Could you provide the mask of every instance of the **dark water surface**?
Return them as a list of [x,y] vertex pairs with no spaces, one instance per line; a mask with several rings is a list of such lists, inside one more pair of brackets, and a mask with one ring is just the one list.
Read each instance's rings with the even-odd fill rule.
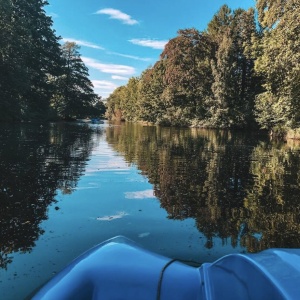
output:
[[117,235],[124,235],[149,249],[170,257],[201,262],[212,261],[228,253],[254,252],[273,247],[300,247],[300,145],[295,142],[277,143],[254,133],[149,127],[131,123],[115,125],[107,124],[95,125],[62,123],[58,124],[34,124],[0,125],[0,299],[24,299],[73,259],[96,244]]

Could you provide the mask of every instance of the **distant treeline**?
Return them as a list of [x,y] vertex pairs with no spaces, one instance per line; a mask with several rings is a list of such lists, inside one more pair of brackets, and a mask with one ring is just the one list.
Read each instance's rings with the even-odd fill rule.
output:
[[99,96],[94,93],[92,83],[88,78],[88,70],[82,60],[78,51],[79,47],[74,43],[67,42],[63,45],[59,44],[60,37],[56,36],[55,32],[52,28],[52,18],[47,16],[43,8],[49,2],[42,0],[0,0],[0,121],[42,120],[59,119],[66,119],[104,114],[105,108]]
[[201,32],[194,28],[179,30],[177,36],[168,42],[156,63],[144,71],[140,77],[131,78],[126,85],[118,88],[109,96],[107,103],[107,116],[112,119],[117,118],[130,121],[142,121],[171,126],[194,126],[216,128],[262,128],[271,130],[275,133],[284,133],[289,129],[300,127],[300,0],[256,0],[256,8],[231,10],[227,5],[222,6],[209,23],[206,30]]

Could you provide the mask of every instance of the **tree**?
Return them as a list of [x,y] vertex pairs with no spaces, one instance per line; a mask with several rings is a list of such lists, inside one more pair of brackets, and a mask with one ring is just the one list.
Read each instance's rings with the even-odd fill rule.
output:
[[25,24],[26,24],[28,49],[26,53],[26,57],[28,68],[27,75],[30,80],[30,86],[24,95],[23,109],[28,119],[37,118],[47,118],[49,109],[51,95],[53,88],[52,82],[48,80],[49,76],[56,76],[60,74],[62,65],[59,41],[60,38],[55,35],[55,31],[51,28],[52,24],[52,20],[48,15],[47,17],[43,7],[49,3],[43,0],[31,0],[29,1],[20,1],[26,10],[26,14],[22,14],[22,18]]
[[106,109],[105,105],[101,99],[101,97],[99,97],[96,103],[91,107],[91,111],[90,115],[93,117],[99,117],[99,116],[103,117],[105,115]]
[[123,108],[121,102],[123,97],[124,99],[126,91],[126,86],[120,86],[114,90],[112,94],[111,93],[107,99],[106,117],[110,120],[116,120],[121,121],[119,120],[124,120],[123,112]]
[[200,120],[204,118],[205,114],[205,100],[211,93],[211,87],[212,77],[210,65],[210,61],[212,57],[214,46],[209,36],[192,28],[178,31],[178,36],[168,42],[164,50],[161,55],[161,60],[163,60],[165,65],[165,72],[164,77],[166,88],[163,95],[166,99],[165,101],[171,102],[173,107],[180,116],[179,123],[184,124],[189,124],[194,119]]
[[27,86],[27,80],[22,80],[26,78],[23,66],[25,62],[23,57],[21,54],[25,48],[24,41],[22,44],[22,39],[16,33],[20,31],[21,25],[15,20],[13,3],[8,0],[2,0],[0,3],[0,96],[0,120],[6,120],[19,119],[21,111],[19,98],[20,96],[20,91]]
[[255,65],[256,72],[264,78],[264,91],[257,96],[256,103],[256,112],[257,120],[261,127],[269,129],[280,128],[294,128],[300,126],[300,33],[300,25],[299,21],[300,7],[299,1],[295,0],[288,0],[281,3],[279,0],[272,4],[268,1],[257,1],[259,15],[262,25],[266,26],[264,31],[262,40],[259,46],[258,56]]
[[265,28],[271,29],[271,28],[275,26],[278,21],[283,15],[285,12],[286,3],[290,1],[288,0],[256,0],[256,6],[258,13],[258,19],[261,25]]
[[133,77],[131,78],[130,78],[124,90],[124,93],[121,99],[120,98],[120,103],[124,118],[128,121],[132,121],[137,120],[138,112],[139,89],[139,78],[137,77]]
[[83,62],[80,56],[79,50],[79,46],[72,42],[66,42],[62,47],[62,57],[64,61],[63,74],[59,76],[51,78],[52,81],[57,88],[52,97],[51,104],[53,108],[59,116],[65,119],[81,117],[84,117],[89,114],[91,107],[96,104],[99,98],[93,91],[93,87],[92,83],[89,79],[88,69]]
[[246,10],[238,9],[232,12],[225,4],[216,14],[208,25],[208,33],[217,45],[215,54],[215,58],[211,60],[211,65],[213,77],[213,82],[212,86],[213,96],[209,102],[210,112],[209,123],[214,126],[219,127],[242,127],[248,125],[253,119],[252,112],[254,103],[256,79],[253,75],[254,65],[254,61],[247,51],[252,39],[256,34],[254,15],[254,9]]
[[138,107],[139,119],[144,121],[149,122],[160,124],[165,122],[165,118],[164,116],[169,106],[169,104],[163,101],[162,97],[165,87],[165,83],[163,79],[165,68],[164,62],[160,60],[152,67],[145,70],[142,75],[140,81],[139,95]]
[[230,8],[226,5],[223,5],[219,10],[213,17],[212,19],[208,24],[207,31],[211,36],[215,38],[218,43],[221,39],[225,29],[229,27],[232,21],[232,12]]
[[0,88],[1,98],[0,103],[1,111],[0,119],[20,119],[45,118],[48,112],[51,86],[47,79],[49,75],[54,75],[58,73],[60,69],[60,53],[58,41],[59,39],[51,28],[52,24],[51,18],[46,15],[43,8],[49,2],[40,0],[30,0],[26,1],[16,0],[0,0]]
[[158,62],[143,73],[136,89],[125,87],[123,96],[118,100],[119,105],[118,109],[124,113],[124,118],[132,120],[137,119],[167,125],[191,125],[222,128],[255,126],[271,129],[277,126],[294,128],[300,126],[300,66],[300,57],[299,0],[257,0],[258,19],[260,23],[256,22],[255,10],[251,8],[247,10],[239,9],[232,11],[227,5],[223,5],[218,12],[214,15],[205,32],[200,32],[193,28],[178,31],[178,35],[167,43]]

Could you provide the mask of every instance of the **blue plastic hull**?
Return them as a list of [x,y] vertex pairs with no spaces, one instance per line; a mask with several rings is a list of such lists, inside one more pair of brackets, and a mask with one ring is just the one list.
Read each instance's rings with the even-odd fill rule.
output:
[[300,299],[300,250],[278,249],[270,249],[257,254],[246,255],[236,254],[226,256],[213,263],[206,263],[198,268],[192,267],[146,250],[138,246],[133,242],[123,237],[116,237],[97,246],[82,255],[74,261],[45,285],[32,299],[106,299],[121,300],[148,299],[169,299],[176,300],[197,299],[201,300],[224,299],[243,299],[268,299],[272,300],[279,299]]

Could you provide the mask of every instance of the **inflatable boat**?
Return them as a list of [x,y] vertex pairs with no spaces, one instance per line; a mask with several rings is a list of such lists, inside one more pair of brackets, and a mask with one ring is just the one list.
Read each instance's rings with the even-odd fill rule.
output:
[[80,256],[53,278],[37,292],[33,299],[41,299],[58,300],[62,299],[83,300],[93,299],[114,300],[166,300],[187,300],[192,299],[207,300],[224,299],[237,300],[255,299],[253,300],[300,299],[300,249],[269,249],[256,254],[234,254],[225,256],[213,263],[205,263],[198,267],[190,266],[179,261],[162,256],[144,249],[129,239],[120,236],[103,242]]

